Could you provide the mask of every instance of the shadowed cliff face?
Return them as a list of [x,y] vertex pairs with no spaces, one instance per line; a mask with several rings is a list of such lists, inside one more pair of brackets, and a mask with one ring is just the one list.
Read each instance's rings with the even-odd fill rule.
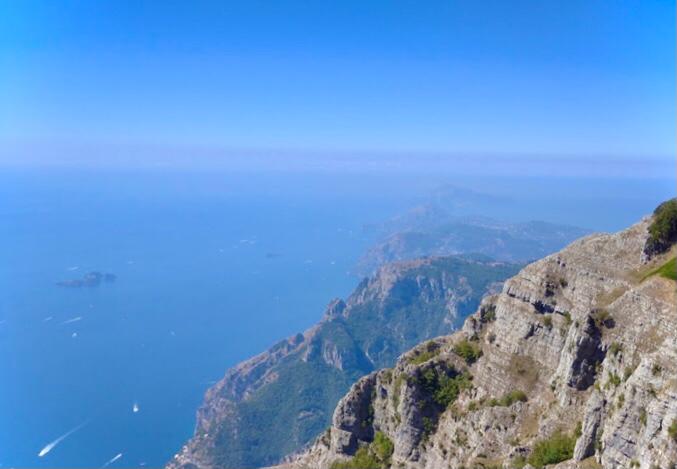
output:
[[168,467],[258,467],[275,463],[312,441],[330,424],[332,412],[340,398],[356,380],[373,370],[393,365],[400,354],[419,342],[452,332],[476,308],[484,294],[498,292],[502,281],[515,273],[519,267],[515,264],[449,257],[426,259],[385,265],[372,277],[363,281],[346,301],[336,300],[329,305],[321,322],[305,332],[282,341],[264,353],[242,363],[227,372],[225,377],[207,392],[197,416],[195,435],[170,463]]
[[401,356],[394,368],[374,372],[358,381],[337,406],[330,429],[310,448],[283,467],[323,469],[360,459],[370,461],[370,467],[443,468],[470,467],[522,467],[529,462],[533,467],[582,468],[670,468],[677,462],[677,295],[674,272],[666,271],[677,251],[674,244],[648,260],[645,251],[653,219],[649,218],[615,235],[595,235],[579,240],[560,252],[529,265],[504,284],[501,294],[486,297],[478,311],[467,319],[461,331],[418,346]]

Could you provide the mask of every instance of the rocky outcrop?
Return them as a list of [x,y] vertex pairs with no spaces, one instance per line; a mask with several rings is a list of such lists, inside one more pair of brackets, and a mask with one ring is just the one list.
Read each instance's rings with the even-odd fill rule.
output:
[[[474,311],[485,294],[499,291],[503,280],[514,274],[520,267],[515,264],[447,256],[386,265],[372,277],[363,281],[346,301],[336,300],[330,303],[321,322],[307,331],[282,341],[267,351],[240,364],[228,371],[223,379],[207,391],[203,404],[198,411],[195,434],[168,465],[172,468],[257,467],[278,462],[285,456],[312,442],[331,422],[332,411],[341,397],[357,379],[377,369],[393,365],[400,354],[421,341],[453,331],[467,315]],[[338,446],[345,444],[344,452],[354,450],[354,442],[371,437],[366,432],[342,442],[338,429],[332,436]],[[356,435],[358,431],[346,418],[339,429],[346,435]],[[361,424],[370,409],[354,409],[355,418]]]
[[[543,467],[572,468],[674,468],[677,460],[677,294],[675,281],[668,276],[651,274],[675,256],[675,245],[647,260],[644,251],[652,219],[648,218],[620,233],[589,236],[527,267],[505,283],[501,292],[484,300],[478,311],[467,319],[461,331],[418,346],[400,357],[394,368],[376,371],[358,381],[338,404],[330,428],[310,449],[290,459],[285,468],[311,468],[348,467],[356,455],[372,467],[414,468],[418,469]],[[393,443],[385,459],[376,440]]]

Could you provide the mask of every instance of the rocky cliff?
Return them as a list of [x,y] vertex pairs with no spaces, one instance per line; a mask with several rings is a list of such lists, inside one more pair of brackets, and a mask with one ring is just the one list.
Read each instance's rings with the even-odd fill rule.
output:
[[502,281],[517,272],[519,266],[514,264],[447,256],[386,265],[372,277],[363,281],[346,301],[336,300],[329,305],[321,322],[305,332],[282,341],[264,353],[242,363],[227,372],[224,378],[209,390],[198,413],[195,434],[168,465],[172,468],[256,467],[277,462],[315,439],[331,422],[332,411],[341,397],[358,378],[377,369],[393,365],[399,355],[421,341],[451,332],[476,308],[484,295],[498,291]]
[[673,469],[677,461],[677,298],[674,265],[677,217],[668,222],[661,239],[668,240],[656,251],[657,214],[619,233],[595,235],[579,240],[561,251],[529,265],[505,283],[500,293],[485,299],[477,312],[468,318],[460,332],[423,343],[401,356],[393,368],[374,372],[357,381],[336,407],[331,426],[307,451],[292,459],[286,468],[517,468],[524,467]]

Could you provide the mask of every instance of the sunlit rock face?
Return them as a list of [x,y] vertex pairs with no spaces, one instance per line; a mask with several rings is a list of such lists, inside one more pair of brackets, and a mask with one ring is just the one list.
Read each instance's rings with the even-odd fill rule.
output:
[[[500,293],[486,298],[476,313],[467,319],[461,331],[418,346],[401,356],[394,368],[371,373],[354,384],[337,406],[331,427],[308,450],[290,459],[285,468],[328,468],[333,464],[350,462],[357,454],[383,467],[432,469],[470,467],[538,467],[550,463],[557,468],[673,468],[677,462],[677,283],[659,268],[675,257],[677,247],[673,245],[649,258],[644,254],[653,217],[618,233],[589,236],[527,267],[505,283]],[[384,460],[374,438],[390,440],[393,449]]]

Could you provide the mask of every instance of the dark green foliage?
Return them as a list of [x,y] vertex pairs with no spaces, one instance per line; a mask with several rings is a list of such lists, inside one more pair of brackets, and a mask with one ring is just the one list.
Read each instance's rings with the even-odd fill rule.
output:
[[455,374],[452,370],[453,375],[451,376],[434,368],[429,368],[422,373],[420,377],[420,385],[436,404],[445,409],[456,400],[461,391],[472,387],[470,374],[464,373]]
[[464,339],[455,345],[454,352],[461,357],[470,365],[479,359],[482,354],[481,350],[478,344],[469,341]]
[[537,468],[541,468],[549,464],[555,464],[572,458],[576,441],[576,437],[557,432],[549,438],[536,443],[529,458],[527,459],[528,463]]
[[653,221],[649,227],[649,235],[644,248],[644,252],[649,256],[662,253],[668,250],[677,240],[677,199],[671,199],[658,206],[654,212]]

